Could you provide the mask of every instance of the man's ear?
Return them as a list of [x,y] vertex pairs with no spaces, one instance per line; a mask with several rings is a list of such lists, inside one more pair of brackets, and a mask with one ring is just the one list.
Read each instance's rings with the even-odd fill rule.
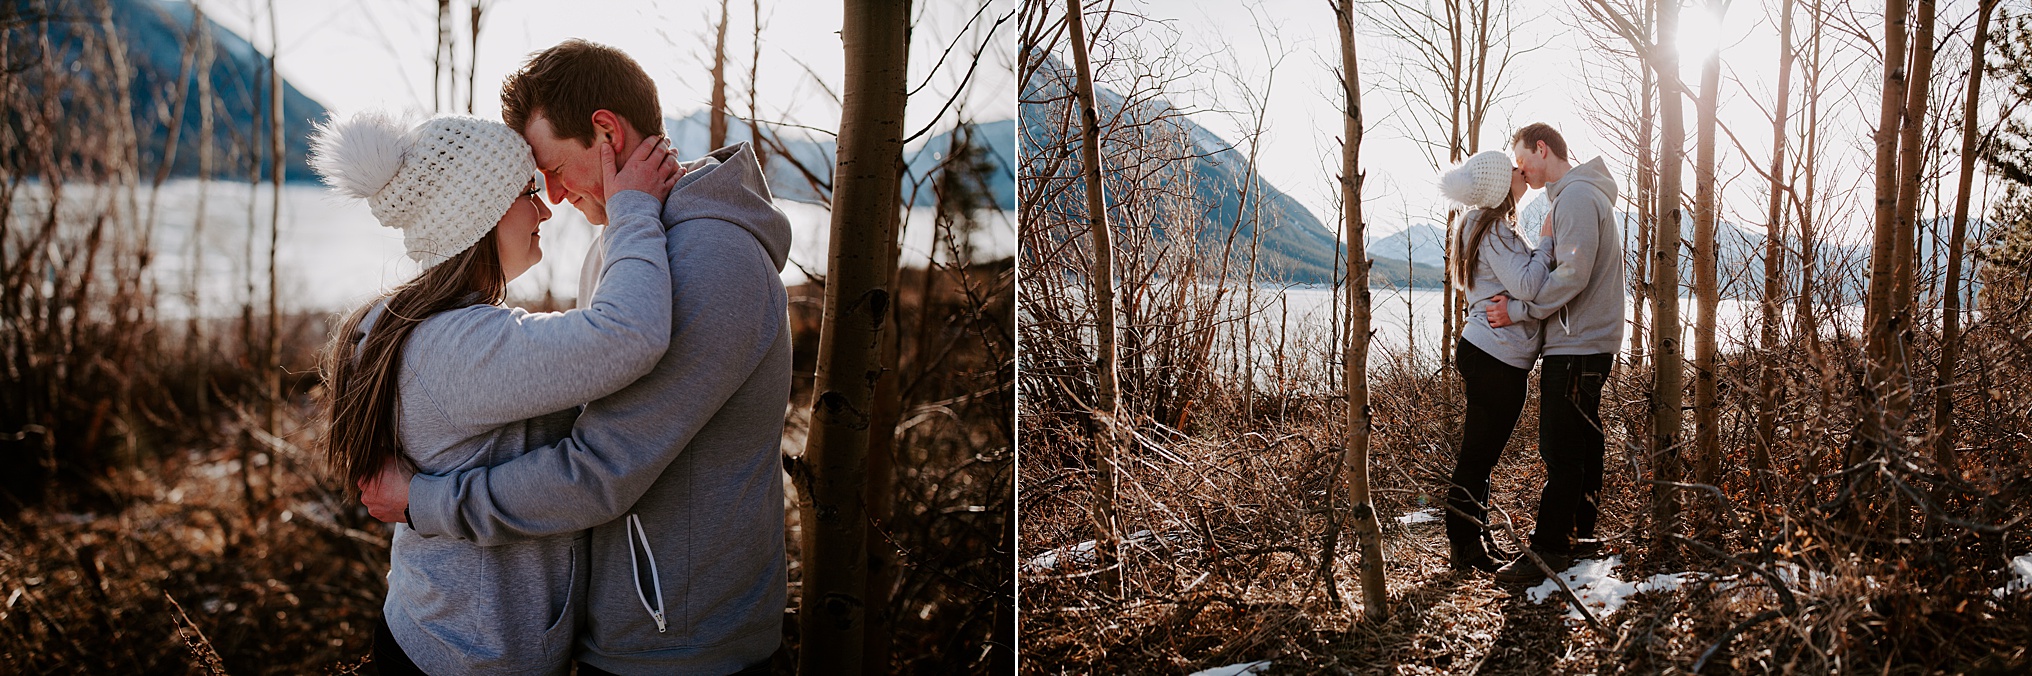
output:
[[621,151],[620,144],[624,141],[620,129],[620,118],[610,110],[600,109],[592,113],[591,120],[594,131],[594,141],[608,143],[618,156]]

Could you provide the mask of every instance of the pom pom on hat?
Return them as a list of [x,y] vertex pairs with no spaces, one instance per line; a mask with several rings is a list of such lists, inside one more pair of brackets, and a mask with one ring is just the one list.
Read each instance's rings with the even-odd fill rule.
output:
[[320,124],[314,136],[310,165],[339,193],[365,199],[382,225],[403,231],[406,254],[427,269],[465,251],[491,232],[535,174],[536,166],[529,147],[519,134],[501,122],[463,116],[439,115],[412,126],[377,110],[356,114],[343,121]]
[[309,163],[328,185],[341,194],[360,199],[370,198],[387,186],[401,167],[404,154],[414,141],[412,124],[397,120],[386,112],[376,110],[357,113],[343,120],[329,118],[317,125],[311,138]]
[[1439,191],[1447,198],[1472,208],[1492,208],[1501,203],[1508,193],[1513,169],[1508,156],[1500,151],[1483,151],[1472,156],[1462,163],[1442,174],[1439,179]]

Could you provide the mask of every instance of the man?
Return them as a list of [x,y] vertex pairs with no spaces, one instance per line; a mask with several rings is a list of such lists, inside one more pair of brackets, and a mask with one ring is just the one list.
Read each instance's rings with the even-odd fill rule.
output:
[[[1599,413],[1601,393],[1624,337],[1623,258],[1620,231],[1612,206],[1618,189],[1601,158],[1574,167],[1562,136],[1548,124],[1535,123],[1518,130],[1512,137],[1512,153],[1530,188],[1544,188],[1551,207],[1533,263],[1549,270],[1545,283],[1532,302],[1496,295],[1487,310],[1491,326],[1502,327],[1525,315],[1544,321],[1540,382],[1540,451],[1548,473],[1529,547],[1554,570],[1564,570],[1576,556],[1595,553],[1593,539],[1603,472],[1604,440]],[[1499,582],[1532,583],[1545,576],[1528,556],[1516,559],[1495,573]]]
[[[787,297],[779,277],[792,238],[788,220],[774,207],[753,151],[741,143],[689,164],[662,207],[674,289],[670,349],[648,375],[620,391],[585,406],[569,438],[503,463],[442,476],[413,476],[392,465],[362,493],[377,519],[408,522],[420,535],[457,537],[489,547],[530,537],[591,529],[584,622],[575,653],[579,673],[764,673],[780,642],[786,588],[780,443],[791,382]],[[633,59],[610,47],[572,39],[535,55],[503,85],[503,119],[528,140],[553,202],[569,200],[596,225],[606,221],[599,143],[623,158],[662,124],[654,83]]]

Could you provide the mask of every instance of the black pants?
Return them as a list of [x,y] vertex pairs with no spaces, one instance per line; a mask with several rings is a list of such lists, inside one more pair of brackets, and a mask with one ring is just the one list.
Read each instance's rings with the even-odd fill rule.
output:
[[1572,550],[1571,537],[1588,538],[1594,537],[1604,467],[1604,438],[1599,412],[1602,391],[1613,364],[1613,354],[1549,355],[1542,358],[1540,382],[1540,452],[1546,467],[1547,482],[1542,492],[1532,542],[1533,549],[1566,552]]
[[[1461,441],[1447,500],[1452,507],[1485,523],[1491,474],[1511,436],[1525,402],[1529,369],[1515,367],[1492,356],[1464,339],[1457,342],[1456,364],[1465,388],[1466,412],[1461,431]],[[1444,521],[1450,544],[1467,554],[1483,551],[1482,527],[1449,509]]]
[[387,676],[400,675],[404,676],[415,675],[421,676],[426,674],[414,664],[395,640],[385,618],[377,619],[377,629],[372,648],[372,661],[382,675]]

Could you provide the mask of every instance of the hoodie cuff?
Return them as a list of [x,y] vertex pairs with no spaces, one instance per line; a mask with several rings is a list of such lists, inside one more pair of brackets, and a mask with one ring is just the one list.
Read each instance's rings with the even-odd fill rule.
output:
[[646,216],[651,219],[660,222],[661,203],[648,193],[638,190],[627,190],[616,194],[607,200],[606,209],[610,218],[610,223],[615,223],[618,216]]
[[456,486],[455,478],[418,473],[411,478],[409,486],[409,528],[420,535],[428,537],[451,534],[452,510],[457,508],[452,494]]

